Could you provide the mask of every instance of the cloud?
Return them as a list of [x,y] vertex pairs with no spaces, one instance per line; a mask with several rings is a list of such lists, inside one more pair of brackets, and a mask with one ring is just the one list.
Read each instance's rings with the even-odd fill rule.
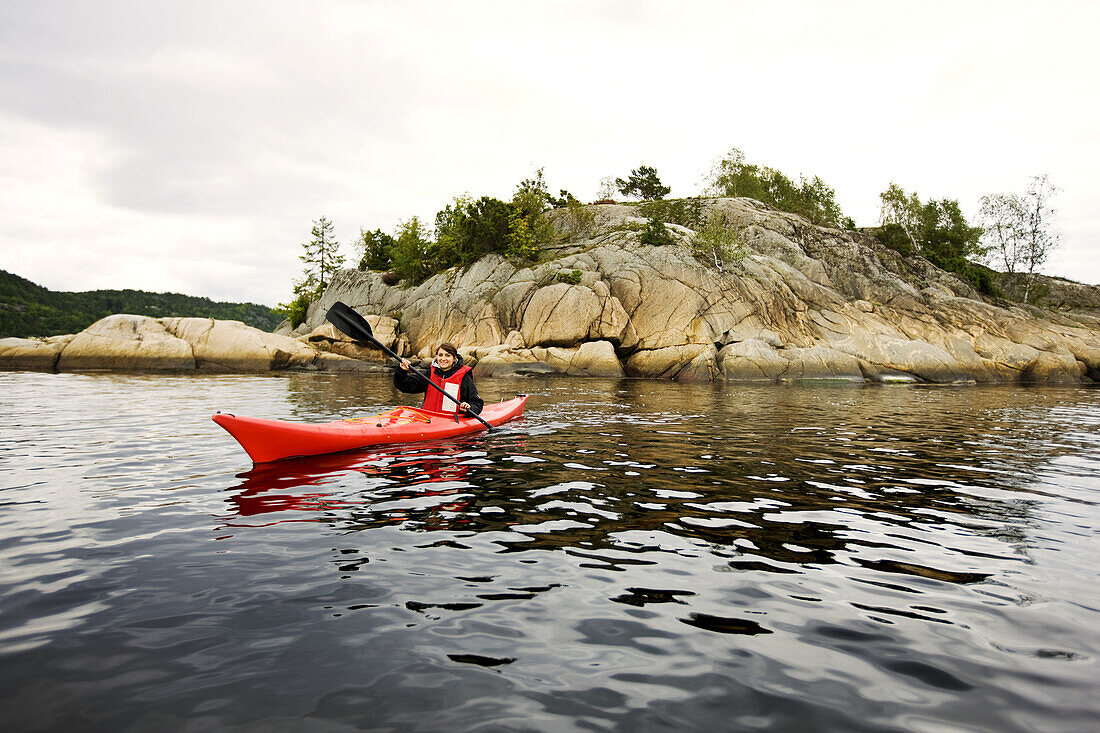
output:
[[[879,193],[892,180],[926,198],[955,198],[972,214],[982,193],[1023,189],[1030,175],[1046,171],[1066,191],[1059,201],[1066,244],[1047,269],[1100,283],[1098,203],[1092,172],[1100,163],[1100,112],[1090,73],[1100,59],[1089,37],[1100,9],[1078,3],[1001,4],[993,15],[984,3],[901,5],[877,3],[562,3],[146,2],[37,2],[0,5],[0,266],[55,288],[136,287],[273,303],[287,298],[311,221],[325,214],[346,244],[363,228],[388,230],[415,214],[428,221],[459,193],[508,197],[517,182],[544,165],[549,184],[591,200],[602,178],[653,164],[676,195],[693,195],[714,159],[736,145],[755,162],[825,180],[859,224],[875,224]],[[101,275],[92,262],[125,261]]]

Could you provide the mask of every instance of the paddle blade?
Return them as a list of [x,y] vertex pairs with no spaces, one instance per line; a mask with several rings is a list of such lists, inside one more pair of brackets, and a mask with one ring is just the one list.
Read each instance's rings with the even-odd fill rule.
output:
[[349,306],[338,301],[331,306],[326,315],[327,320],[342,332],[358,341],[364,341],[375,342],[371,328],[365,318]]

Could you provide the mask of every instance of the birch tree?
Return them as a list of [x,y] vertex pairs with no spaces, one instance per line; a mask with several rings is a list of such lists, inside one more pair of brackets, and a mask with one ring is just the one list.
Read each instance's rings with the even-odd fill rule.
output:
[[1055,209],[1050,202],[1061,190],[1049,181],[1048,175],[1033,176],[1024,195],[1010,193],[994,194],[983,197],[979,214],[984,231],[983,238],[990,251],[993,262],[1002,266],[1007,274],[1025,274],[1024,302],[1028,303],[1036,274],[1060,242],[1060,235],[1054,227]]

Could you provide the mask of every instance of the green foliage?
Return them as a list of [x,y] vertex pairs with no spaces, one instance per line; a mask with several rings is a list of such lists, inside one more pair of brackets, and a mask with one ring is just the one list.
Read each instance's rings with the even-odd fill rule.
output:
[[982,251],[979,243],[981,234],[980,228],[970,226],[962,213],[957,201],[949,199],[942,199],[938,201],[930,201],[922,207],[920,216],[921,252],[927,259],[940,268],[963,274],[968,266],[967,258],[980,255]]
[[421,282],[434,272],[429,260],[431,243],[419,218],[415,216],[399,225],[392,252],[391,262],[393,270],[400,279],[415,283]]
[[662,184],[655,169],[648,166],[643,165],[631,171],[628,179],[616,178],[615,183],[618,191],[627,196],[633,196],[645,200],[654,200],[661,199],[670,192],[670,188]]
[[491,253],[503,253],[509,248],[514,209],[506,203],[492,197],[484,196],[475,201],[468,198],[460,198],[436,214],[436,243],[431,249],[433,269],[438,272],[454,266],[466,266]]
[[292,328],[296,328],[304,322],[305,322],[311,300],[307,293],[301,293],[293,300],[287,304],[281,304],[280,306],[290,323]]
[[503,252],[504,256],[510,259],[535,260],[539,252],[539,243],[544,235],[541,228],[545,218],[540,214],[533,222],[524,216],[522,211],[514,209],[509,213],[509,228]]
[[556,281],[573,285],[580,284],[582,277],[582,272],[579,270],[573,270],[570,272],[558,272],[556,275]]
[[964,276],[981,292],[992,295],[996,289],[988,273],[974,266],[968,259],[983,255],[980,239],[983,229],[970,226],[956,200],[948,199],[933,200],[923,203],[915,193],[909,193],[892,182],[887,190],[880,194],[882,226],[874,232],[879,241],[906,256],[921,255],[938,267]]
[[386,271],[392,267],[392,254],[396,241],[393,237],[379,230],[369,232],[361,229],[356,245],[362,255],[358,266],[360,270]]
[[726,266],[739,262],[746,256],[743,242],[739,234],[727,220],[724,212],[712,211],[705,223],[691,240],[690,247],[693,254],[699,261],[713,265],[722,272]]
[[747,163],[743,152],[733,147],[724,159],[718,162],[709,174],[706,189],[709,195],[727,197],[749,197],[768,204],[780,210],[801,215],[816,225],[849,228],[854,228],[854,222],[842,212],[835,200],[835,191],[816,175],[809,180],[801,176],[798,185],[780,171],[764,166]]
[[[537,260],[541,244],[553,240],[558,234],[546,214],[553,199],[547,191],[543,169],[539,169],[534,177],[520,182],[510,203],[486,195],[476,199],[469,196],[458,197],[435,215],[435,240],[416,217],[401,225],[394,238],[379,231],[370,232],[362,231],[358,242],[362,252],[361,269],[389,269],[397,279],[418,283],[435,274],[453,267],[465,267],[490,254],[499,254],[510,259]],[[567,206],[578,209],[584,216],[583,205],[563,190]]]
[[[523,180],[518,184],[511,203],[521,214],[525,218],[532,221],[553,205],[556,200],[549,194],[544,175],[544,168],[539,168],[534,178]],[[566,191],[562,191],[562,195],[568,195]]]
[[650,218],[645,227],[639,236],[639,243],[650,246],[666,246],[674,244],[675,240],[663,221],[657,218]]
[[996,297],[1004,297],[1005,293],[997,285],[994,278],[994,274],[989,268],[972,263],[968,263],[967,269],[964,275],[980,293]]
[[900,224],[893,223],[885,225],[874,231],[874,236],[886,246],[896,251],[904,257],[910,257],[918,251],[913,244],[913,240]]
[[534,179],[526,179],[518,185],[511,202],[515,215],[512,220],[512,231],[511,240],[504,253],[506,257],[531,260],[536,259],[540,245],[552,241],[558,234],[546,214],[548,209],[562,202],[567,206],[580,206],[580,202],[565,190],[561,191],[563,199],[555,199],[549,193],[544,177],[544,169],[539,168]]
[[172,293],[155,293],[133,290],[102,290],[83,292],[69,292],[51,291],[19,276],[0,270],[0,337],[42,337],[80,332],[101,318],[119,312],[156,318],[173,317],[197,317],[240,321],[266,331],[272,331],[283,318],[281,311],[253,303],[216,302],[209,299]]
[[667,223],[672,223],[692,229],[698,229],[704,222],[704,201],[699,198],[689,198],[685,199],[657,200],[643,203],[638,206],[639,213],[648,218],[655,218]]

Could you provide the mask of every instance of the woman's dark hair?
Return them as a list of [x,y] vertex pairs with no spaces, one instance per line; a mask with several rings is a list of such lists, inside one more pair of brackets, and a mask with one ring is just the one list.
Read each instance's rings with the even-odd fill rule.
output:
[[441,349],[448,352],[455,358],[456,362],[461,362],[462,360],[460,356],[456,347],[452,343],[448,342],[443,342],[445,343],[440,344],[437,350]]

